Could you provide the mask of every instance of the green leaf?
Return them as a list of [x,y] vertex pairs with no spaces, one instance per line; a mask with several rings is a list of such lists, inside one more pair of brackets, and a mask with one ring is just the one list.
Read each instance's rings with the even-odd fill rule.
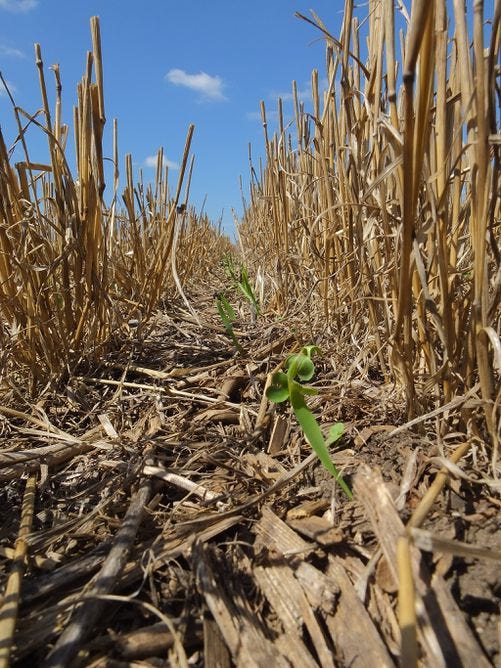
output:
[[345,427],[343,423],[339,422],[330,427],[328,436],[326,439],[326,445],[329,446],[336,442],[336,441],[340,439],[344,432]]
[[223,258],[222,262],[226,273],[229,279],[237,283],[236,271],[235,266],[235,262],[233,258],[230,254],[226,254]]
[[306,405],[305,396],[318,394],[316,388],[305,386],[295,380],[296,376],[301,380],[309,380],[314,374],[314,367],[311,356],[320,350],[317,346],[311,345],[302,348],[300,353],[289,356],[285,362],[286,374],[281,371],[275,373],[272,378],[272,382],[266,393],[270,401],[281,402],[289,398],[295,415],[310,445],[326,469],[337,481],[349,499],[352,499],[352,492],[331,460],[328,445],[339,439],[344,431],[344,426],[341,422],[331,427],[327,443],[313,414]]
[[310,358],[314,355],[321,352],[319,347],[315,345],[306,345],[308,346],[304,346],[301,350],[301,354],[302,354]]
[[[314,396],[318,395],[318,389],[310,386],[306,386],[301,384],[296,381],[292,381],[292,383],[295,389],[299,392],[304,395],[310,396]],[[289,391],[290,393],[290,388]]]
[[259,311],[259,306],[255,295],[249,280],[247,268],[242,266],[240,276],[240,280],[237,285],[245,297],[255,310],[257,315]]
[[216,298],[216,306],[227,335],[231,338],[239,354],[243,355],[244,353],[243,349],[238,340],[233,329],[233,323],[236,319],[236,315],[231,305],[224,294],[220,293]]
[[225,328],[230,328],[232,324],[236,319],[236,315],[233,308],[227,299],[223,294],[217,296],[216,304],[219,314]]
[[226,314],[222,305],[219,300],[216,302],[216,306],[220,317],[226,329],[231,324],[228,320]]
[[286,374],[280,371],[273,374],[271,383],[266,391],[266,395],[270,401],[277,403],[281,403],[289,398],[289,389],[288,378]]
[[314,364],[308,356],[299,353],[288,357],[285,364],[288,370],[293,378],[297,377],[302,381],[309,381],[313,376],[315,372]]
[[313,376],[315,372],[315,368],[313,363],[310,358],[304,355],[300,355],[298,360],[298,364],[296,374],[301,381],[309,381]]
[[333,463],[331,459],[329,451],[325,442],[320,428],[314,416],[306,405],[304,398],[302,394],[295,391],[290,396],[292,406],[297,419],[308,441],[323,465],[335,478],[349,499],[352,499],[352,492]]

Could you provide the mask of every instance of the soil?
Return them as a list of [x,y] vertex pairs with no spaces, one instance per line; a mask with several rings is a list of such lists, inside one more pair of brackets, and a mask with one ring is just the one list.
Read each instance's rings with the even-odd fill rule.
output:
[[[179,305],[158,316],[154,330],[144,342],[133,335],[128,357],[117,350],[97,369],[85,369],[57,392],[44,394],[30,413],[46,427],[1,408],[1,574],[3,585],[9,577],[28,475],[37,474],[34,514],[26,541],[27,555],[11,658],[13,665],[160,666],[180,665],[201,666],[339,666],[398,665],[403,650],[398,623],[399,558],[395,544],[448,456],[466,439],[458,426],[459,412],[392,433],[407,421],[402,395],[370,369],[353,369],[325,332],[313,382],[320,393],[308,402],[323,427],[343,420],[346,433],[332,450],[334,460],[355,493],[350,502],[316,459],[286,405],[271,405],[263,397],[266,379],[290,351],[311,338],[300,326],[264,318],[258,324],[235,327],[244,355],[237,355],[207,300],[200,328]],[[500,500],[494,489],[482,481],[492,454],[479,446],[463,457],[429,510],[411,552],[418,615],[417,642],[419,665],[500,666],[501,536],[499,529]],[[436,537],[445,542],[427,552],[417,546]],[[463,556],[462,545],[484,550],[482,556]],[[11,453],[26,453],[23,461],[13,459]]]

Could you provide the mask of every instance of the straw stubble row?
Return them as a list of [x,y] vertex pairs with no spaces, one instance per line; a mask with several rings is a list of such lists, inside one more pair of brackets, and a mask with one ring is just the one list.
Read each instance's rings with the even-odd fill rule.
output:
[[[451,400],[480,381],[486,426],[493,442],[497,443],[496,385],[499,381],[500,319],[499,248],[499,162],[496,85],[500,11],[496,11],[490,36],[483,29],[482,3],[475,3],[472,50],[463,3],[455,2],[450,16],[447,3],[414,2],[411,18],[401,5],[398,15],[391,1],[371,0],[366,21],[360,23],[351,0],[346,1],[340,40],[333,37],[315,13],[312,19],[300,16],[320,30],[326,41],[326,88],[322,94],[317,71],[312,73],[312,111],[308,113],[293,84],[294,114],[292,129],[285,124],[281,100],[278,107],[278,131],[271,137],[265,104],[261,105],[267,161],[258,174],[252,169],[251,199],[238,232],[248,262],[267,277],[271,305],[285,315],[298,303],[307,303],[337,339],[363,350],[367,368],[376,368],[387,380],[396,378],[405,390],[410,419]],[[407,35],[400,34],[400,58],[395,53],[395,25],[404,23]],[[367,39],[367,65],[362,64],[363,38]]]

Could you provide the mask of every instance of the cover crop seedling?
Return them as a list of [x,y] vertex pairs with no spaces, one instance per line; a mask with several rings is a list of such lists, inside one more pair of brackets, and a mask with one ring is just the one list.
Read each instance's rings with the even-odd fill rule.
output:
[[267,398],[276,403],[280,403],[289,400],[295,415],[303,431],[306,438],[327,471],[333,475],[349,499],[352,499],[352,492],[333,463],[331,459],[328,447],[340,438],[344,430],[344,426],[341,422],[332,426],[327,441],[324,437],[317,421],[313,414],[306,404],[305,397],[318,394],[317,388],[303,385],[302,382],[311,380],[315,372],[312,356],[319,351],[318,346],[309,345],[302,348],[300,353],[289,356],[286,360],[284,366],[286,373],[279,371],[273,374],[272,382],[266,392]]
[[258,302],[250,282],[247,268],[241,264],[237,264],[232,256],[229,253],[224,256],[222,262],[224,269],[234,288],[238,289],[249,303],[256,317],[259,315],[260,310]]
[[216,306],[227,335],[231,338],[240,355],[244,354],[243,348],[239,342],[233,329],[233,324],[236,319],[235,311],[223,293],[216,294]]

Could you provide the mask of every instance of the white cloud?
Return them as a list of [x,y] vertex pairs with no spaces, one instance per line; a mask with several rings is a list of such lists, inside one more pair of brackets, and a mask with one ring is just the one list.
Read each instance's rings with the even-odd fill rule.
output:
[[35,8],[38,4],[38,0],[0,0],[0,9],[4,9],[8,11],[17,12],[27,12]]
[[[302,87],[297,89],[297,94],[299,101],[309,101],[312,97],[312,93],[311,82],[306,82]],[[281,97],[283,103],[293,101],[294,97],[292,91],[292,86],[290,92],[280,92],[272,91],[269,97],[276,100]],[[329,83],[326,77],[319,78],[319,90],[320,94],[327,90]]]
[[[7,97],[7,91],[4,86],[3,82],[0,79],[0,97]],[[15,85],[11,82],[7,80],[6,79],[6,83],[11,93],[14,94],[17,90]]]
[[223,91],[225,84],[220,76],[212,76],[202,72],[195,74],[190,74],[181,69],[171,69],[166,75],[166,79],[171,83],[175,85],[183,86],[201,93],[203,98],[213,100],[226,100]]
[[[144,166],[152,168],[156,168],[158,159],[157,155],[152,155],[146,157],[144,161]],[[164,157],[163,160],[163,166],[165,166],[172,170],[179,170],[180,166],[177,162],[170,160]]]
[[[251,111],[246,113],[246,118],[251,121],[257,121],[262,122],[262,116],[260,111]],[[270,110],[266,109],[266,117],[267,121],[271,121],[274,122],[278,120],[278,111],[274,110]]]
[[293,100],[293,94],[290,92],[279,92],[273,91],[269,94],[269,98],[274,100],[278,100],[279,97],[283,102],[288,102]]
[[[281,97],[283,103],[293,101],[294,97],[291,89],[291,92],[280,92],[272,91],[270,94],[270,98],[276,100]],[[298,89],[297,93],[299,101],[304,101],[306,98],[311,97],[311,85],[305,85],[302,89]]]
[[10,47],[4,44],[0,44],[0,55],[10,57],[22,59],[26,58],[24,52],[16,48]]

